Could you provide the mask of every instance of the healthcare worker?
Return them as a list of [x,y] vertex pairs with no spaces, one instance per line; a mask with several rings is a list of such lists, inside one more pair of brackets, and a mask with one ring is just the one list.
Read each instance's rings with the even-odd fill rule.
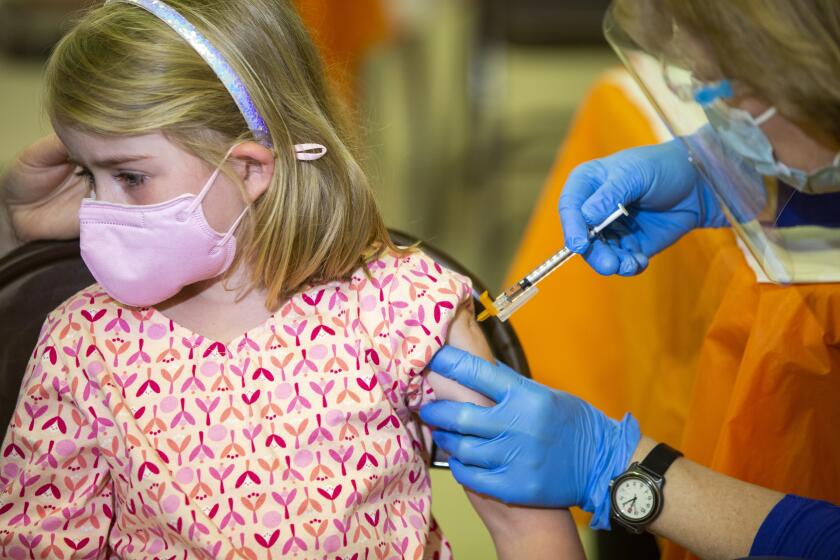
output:
[[[789,285],[840,284],[840,64],[840,3],[816,0],[617,0],[605,24],[607,37],[678,139],[663,145],[629,150],[579,167],[569,179],[559,205],[566,243],[601,274],[635,275],[645,270],[649,259],[694,228],[732,225],[759,281]],[[604,529],[619,525],[660,535],[705,558],[732,558],[749,554],[813,558],[840,558],[840,507],[786,494],[736,480],[681,457],[680,452],[643,436],[631,414],[616,422],[576,397],[538,385],[501,365],[492,365],[453,349],[445,349],[432,361],[431,368],[489,396],[498,404],[490,409],[442,402],[425,406],[420,415],[437,428],[436,443],[452,454],[453,475],[468,487],[510,502],[549,507],[579,506],[593,514],[592,527]],[[816,343],[803,332],[793,332],[763,359],[764,385],[777,385],[776,398],[742,403],[745,413],[788,418],[782,429],[823,441],[824,452],[798,462],[791,448],[750,448],[750,441],[774,439],[760,431],[779,429],[756,421],[747,433],[737,434],[745,462],[786,464],[817,485],[811,473],[821,473],[823,488],[836,485],[840,472],[837,456],[837,389],[840,370],[834,334],[827,329]],[[632,216],[603,239],[587,241],[588,229],[613,212],[619,202],[629,206]],[[802,370],[824,394],[807,401],[791,385]],[[767,317],[754,336],[769,338],[786,318]],[[821,310],[802,306],[801,315],[838,314],[829,297]],[[798,372],[786,372],[796,351],[804,356]],[[570,328],[590,328],[586,324],[557,327],[558,339]],[[727,406],[723,401],[698,403],[712,409]],[[555,366],[562,377],[562,355]],[[609,318],[593,317],[594,325]]]

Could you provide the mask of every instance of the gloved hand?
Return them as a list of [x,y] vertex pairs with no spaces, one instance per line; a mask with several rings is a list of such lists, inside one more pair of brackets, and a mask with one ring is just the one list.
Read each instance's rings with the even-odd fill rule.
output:
[[[726,220],[710,187],[689,160],[688,152],[678,139],[664,144],[626,150],[607,157],[582,164],[573,171],[560,198],[559,211],[567,247],[584,256],[591,267],[601,274],[631,276],[641,272],[646,268],[649,258],[672,244],[693,228],[725,226]],[[587,239],[589,229],[599,224],[617,209],[619,203],[626,205],[631,216],[613,224],[606,232],[607,241]]]
[[503,364],[493,365],[477,357],[451,347],[445,347],[431,360],[430,369],[488,397],[498,404],[489,408],[466,403],[439,401],[424,406],[419,413],[423,421],[439,429],[432,434],[437,445],[451,454],[450,469],[458,482],[474,491],[494,497],[508,503],[550,508],[578,506],[594,514],[591,526],[599,529],[608,528],[610,511],[609,482],[626,469],[640,438],[638,423],[629,414],[620,422],[610,419],[587,403],[571,395],[545,387],[520,375]]

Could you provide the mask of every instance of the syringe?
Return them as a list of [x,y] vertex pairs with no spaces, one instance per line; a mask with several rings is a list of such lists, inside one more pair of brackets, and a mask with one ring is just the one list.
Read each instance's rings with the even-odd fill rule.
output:
[[[547,277],[573,257],[576,253],[565,247],[536,268],[524,278],[512,286],[493,301],[488,292],[484,292],[480,298],[481,303],[485,306],[485,310],[477,316],[479,321],[484,321],[491,317],[497,317],[503,322],[508,320],[511,315],[537,294],[537,284]],[[617,210],[599,225],[589,231],[589,239],[594,238],[610,225],[622,216],[630,216],[624,206],[619,204]]]

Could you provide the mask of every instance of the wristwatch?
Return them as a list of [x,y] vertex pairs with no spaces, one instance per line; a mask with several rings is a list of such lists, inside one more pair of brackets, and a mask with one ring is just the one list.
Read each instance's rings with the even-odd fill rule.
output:
[[613,519],[633,533],[640,534],[658,517],[663,505],[663,488],[665,481],[664,475],[670,466],[682,453],[661,442],[649,453],[641,463],[635,462],[630,465],[627,470],[610,482],[611,514]]

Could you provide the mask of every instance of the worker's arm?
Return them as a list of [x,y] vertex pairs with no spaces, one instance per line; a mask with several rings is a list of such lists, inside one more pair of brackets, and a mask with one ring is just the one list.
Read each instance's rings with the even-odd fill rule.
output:
[[[508,503],[547,507],[579,506],[593,513],[593,528],[610,528],[609,482],[622,473],[634,461],[642,461],[655,444],[640,435],[636,421],[628,415],[620,422],[609,418],[589,404],[573,396],[526,380],[502,364],[494,364],[447,346],[432,360],[431,369],[490,398],[496,405],[484,408],[461,403],[435,402],[421,409],[422,420],[440,429],[434,440],[457,459],[452,470],[457,480],[467,487]],[[665,474],[663,511],[650,528],[652,532],[676,542],[704,558],[734,558],[746,556],[753,550],[775,555],[816,558],[840,558],[840,508],[811,501],[800,511],[792,511],[782,494],[727,477],[684,459],[677,460]],[[754,458],[758,461],[773,459],[769,457]]]
[[[496,499],[467,490],[468,497],[490,532],[500,559],[532,560],[542,560],[546,558],[583,559],[584,555],[575,524],[567,509],[540,509],[506,504]],[[457,312],[449,331],[448,343],[481,356],[489,360],[493,359],[489,346],[475,319],[472,306],[468,303]],[[429,381],[437,398],[486,406],[494,404],[488,398],[439,375],[430,372]]]

